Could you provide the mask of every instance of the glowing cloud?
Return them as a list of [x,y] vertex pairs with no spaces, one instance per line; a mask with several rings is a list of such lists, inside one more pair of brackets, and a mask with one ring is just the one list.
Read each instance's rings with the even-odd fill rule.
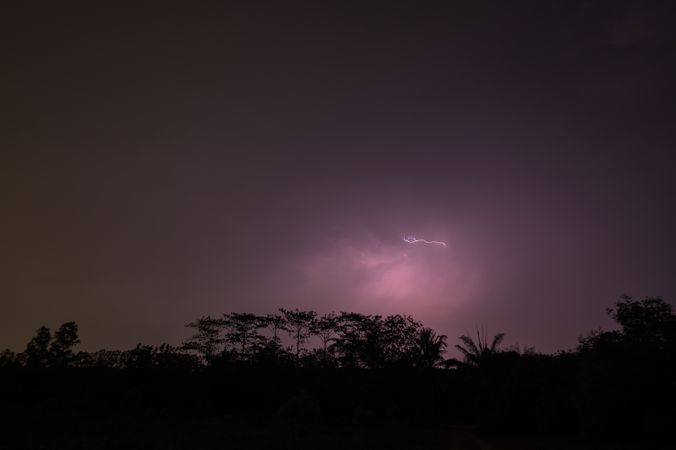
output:
[[406,242],[410,244],[421,243],[441,246],[446,247],[448,247],[446,243],[442,241],[429,241],[425,239],[416,238],[414,235],[405,235],[403,239]]
[[456,251],[453,243],[448,243],[447,248],[454,248],[454,252],[442,251],[425,251],[431,248],[402,248],[401,244],[388,238],[382,240],[374,236],[353,232],[351,237],[328,240],[297,260],[294,272],[284,272],[284,281],[291,286],[290,301],[324,310],[350,310],[372,314],[389,314],[408,313],[425,322],[432,324],[459,308],[476,295],[481,277],[477,267]]

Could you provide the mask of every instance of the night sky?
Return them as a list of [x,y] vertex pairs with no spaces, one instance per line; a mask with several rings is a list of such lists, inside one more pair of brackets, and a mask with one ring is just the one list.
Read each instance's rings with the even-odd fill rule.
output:
[[[127,8],[44,6],[3,7],[2,102],[0,109],[0,346],[20,351],[38,326],[76,320],[85,349],[133,347],[136,343],[178,343],[189,333],[182,325],[198,316],[234,311],[273,312],[278,307],[381,314],[408,313],[450,337],[448,341],[478,326],[506,334],[507,344],[534,345],[540,352],[574,347],[578,336],[598,326],[611,326],[604,310],[622,294],[676,296],[676,38],[673,2],[312,2],[221,2],[216,6],[136,6]],[[446,243],[447,247],[403,241],[405,234]]]

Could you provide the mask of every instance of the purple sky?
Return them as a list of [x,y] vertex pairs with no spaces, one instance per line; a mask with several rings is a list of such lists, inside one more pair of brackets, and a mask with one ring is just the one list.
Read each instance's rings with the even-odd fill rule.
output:
[[[157,7],[125,10],[30,8],[7,11],[10,52],[4,58],[0,185],[3,214],[0,227],[0,346],[21,350],[38,326],[77,320],[85,348],[128,348],[138,343],[179,342],[186,334],[183,324],[198,316],[232,311],[271,312],[280,307],[412,315],[454,339],[478,325],[507,334],[506,342],[548,351],[575,346],[577,337],[598,326],[610,326],[604,310],[622,293],[676,298],[676,86],[676,41],[673,30],[674,8],[667,2],[500,2],[463,7],[415,2],[335,3],[221,5],[217,8]],[[403,242],[404,233],[449,243],[446,248]]]

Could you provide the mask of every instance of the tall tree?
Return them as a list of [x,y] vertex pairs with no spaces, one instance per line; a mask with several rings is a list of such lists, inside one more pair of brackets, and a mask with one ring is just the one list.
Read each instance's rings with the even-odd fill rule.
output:
[[73,348],[81,342],[78,336],[78,325],[73,321],[62,324],[56,332],[55,332],[49,347],[49,351],[52,362],[53,365],[64,366],[69,365],[74,359]]
[[28,343],[24,353],[26,365],[30,367],[46,367],[50,365],[51,361],[51,356],[49,348],[52,337],[50,329],[42,325],[36,332],[36,334]]
[[417,331],[422,325],[408,316],[396,315],[383,318],[378,315],[367,315],[343,312],[339,317],[338,336],[334,345],[341,365],[347,367],[359,367],[378,368],[388,366],[410,364],[417,337]]
[[217,354],[220,353],[224,339],[221,334],[224,325],[222,319],[215,319],[209,316],[205,316],[187,324],[186,327],[195,329],[195,333],[186,341],[182,345],[182,349],[195,351],[199,354],[204,362],[208,365],[212,364]]
[[312,335],[313,323],[316,317],[316,312],[312,311],[306,311],[279,309],[286,321],[288,334],[295,340],[295,353],[296,365],[298,365],[302,346],[309,338]]
[[326,314],[314,320],[312,324],[312,333],[320,338],[322,345],[322,349],[325,353],[328,351],[329,345],[335,338],[336,332],[339,322],[338,316],[334,312]]
[[409,316],[403,315],[393,315],[385,318],[380,327],[381,331],[382,351],[385,358],[385,364],[390,365],[410,365],[413,361],[410,360],[415,357],[416,350],[418,343],[419,333],[422,328],[422,324]]
[[383,319],[378,315],[365,315],[357,313],[341,312],[337,329],[338,336],[333,346],[338,356],[341,366],[346,367],[362,367],[377,368],[382,366],[387,358],[385,354]]
[[225,330],[224,337],[226,344],[232,347],[239,355],[240,359],[245,360],[249,355],[250,347],[254,345],[261,345],[265,339],[257,330],[266,326],[266,319],[251,313],[234,313],[224,314],[223,319]]
[[278,332],[283,331],[288,331],[286,321],[284,316],[279,314],[269,314],[265,316],[266,326],[272,330],[273,338],[274,341],[279,342]]

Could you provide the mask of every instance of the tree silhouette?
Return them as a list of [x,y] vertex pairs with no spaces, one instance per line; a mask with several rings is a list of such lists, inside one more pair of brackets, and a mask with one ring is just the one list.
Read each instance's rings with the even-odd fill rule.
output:
[[52,365],[61,366],[61,367],[69,365],[74,360],[73,347],[80,343],[78,335],[78,327],[76,323],[71,321],[61,325],[59,329],[55,332],[49,347],[49,351]]
[[463,335],[459,337],[463,344],[459,344],[455,346],[464,356],[464,362],[468,365],[478,367],[484,364],[499,351],[498,349],[504,338],[504,333],[500,333],[494,336],[489,345],[486,331],[477,329],[477,338],[476,342],[468,335]]
[[418,331],[422,325],[408,316],[395,315],[384,318],[378,315],[367,315],[343,312],[338,318],[337,335],[333,347],[339,359],[341,365],[345,367],[359,367],[378,368],[397,365],[401,366],[410,364],[415,357],[415,348],[417,343]]
[[266,326],[266,319],[251,313],[231,313],[223,315],[223,322],[225,330],[224,339],[226,344],[230,345],[239,353],[240,359],[247,359],[250,346],[262,344],[265,338],[257,332],[259,329]]
[[369,317],[359,313],[341,312],[338,318],[338,324],[336,329],[338,336],[332,347],[337,356],[342,367],[363,367],[367,364],[366,360],[367,337],[368,329],[373,327],[372,321]]
[[36,332],[36,335],[29,341],[25,350],[21,356],[27,366],[36,368],[43,367],[64,367],[72,364],[76,361],[73,349],[80,341],[78,337],[78,328],[76,322],[67,322],[62,324],[56,332],[52,335],[50,329],[44,326],[40,327]]
[[339,321],[338,317],[334,312],[320,316],[322,317],[313,319],[311,333],[319,337],[321,344],[320,348],[313,349],[311,353],[305,361],[309,365],[316,365],[324,367],[334,367],[337,363],[333,355],[334,348],[332,345],[336,339],[336,333]]
[[301,347],[308,339],[312,335],[313,323],[316,317],[316,312],[312,311],[305,311],[280,309],[280,311],[283,315],[287,325],[287,330],[289,334],[295,341],[295,355],[296,363],[298,366],[300,355]]
[[36,332],[36,334],[29,342],[24,352],[27,367],[48,367],[51,361],[50,344],[52,337],[50,329],[42,325]]
[[[489,337],[484,329],[477,329],[476,335],[462,335],[456,348],[464,355],[464,362],[443,359],[448,339],[406,315],[379,316],[344,312],[319,316],[313,311],[283,310],[278,314],[263,316],[249,313],[230,313],[216,319],[206,316],[186,325],[196,333],[180,347],[143,345],[124,351],[73,352],[79,341],[77,324],[66,322],[54,333],[42,326],[19,356],[9,351],[0,352],[0,378],[10,383],[4,414],[14,413],[19,402],[28,402],[25,411],[36,411],[57,405],[56,414],[80,408],[114,404],[114,410],[124,415],[136,408],[205,415],[274,414],[298,415],[302,420],[354,421],[375,420],[379,417],[443,419],[491,430],[513,430],[525,423],[539,431],[572,431],[629,432],[639,436],[670,428],[676,397],[673,380],[676,367],[676,319],[671,306],[659,297],[637,300],[624,296],[608,312],[619,324],[618,330],[592,332],[575,351],[539,355],[531,349],[501,348],[504,334]],[[277,333],[284,329],[293,340],[293,347],[283,347]],[[459,364],[462,370],[396,370],[441,368]],[[299,371],[294,368],[323,369]]]
[[183,343],[182,348],[186,350],[195,351],[199,354],[204,362],[208,365],[212,364],[216,355],[219,353],[224,340],[221,334],[224,322],[220,319],[214,319],[209,316],[205,316],[193,322],[186,324],[186,327],[194,328],[196,331],[191,338]]
[[419,333],[422,328],[422,324],[409,316],[403,315],[391,315],[379,321],[379,331],[381,335],[380,340],[384,357],[383,365],[393,365],[402,366],[411,365],[416,357],[416,349],[418,345]]
[[448,336],[442,335],[438,335],[430,328],[424,328],[419,331],[416,346],[416,366],[423,368],[431,368],[440,366],[444,362],[443,354],[445,353],[447,345],[446,340]]
[[640,300],[636,300],[627,295],[623,295],[613,308],[608,308],[607,313],[621,326],[624,337],[636,343],[649,344],[661,347],[676,338],[676,316],[673,312],[672,306],[660,297],[650,297]]
[[266,326],[272,329],[273,339],[275,341],[279,341],[278,335],[279,331],[287,331],[287,325],[286,320],[284,316],[279,314],[269,314],[265,316]]
[[335,338],[336,331],[339,321],[338,316],[334,313],[330,313],[321,316],[312,323],[312,334],[319,336],[322,343],[322,348],[324,352],[328,352],[329,345]]
[[14,367],[19,366],[21,362],[15,353],[8,349],[4,349],[0,354],[0,369],[2,369],[10,367]]
[[660,297],[648,297],[638,301],[627,295],[622,295],[613,308],[609,308],[605,311],[617,322],[621,329],[612,331],[594,330],[586,336],[579,339],[578,351],[602,353],[607,357],[614,353],[618,355],[634,353],[634,357],[645,356],[645,351],[658,352],[670,349],[676,351],[676,316],[673,312],[672,306]]

